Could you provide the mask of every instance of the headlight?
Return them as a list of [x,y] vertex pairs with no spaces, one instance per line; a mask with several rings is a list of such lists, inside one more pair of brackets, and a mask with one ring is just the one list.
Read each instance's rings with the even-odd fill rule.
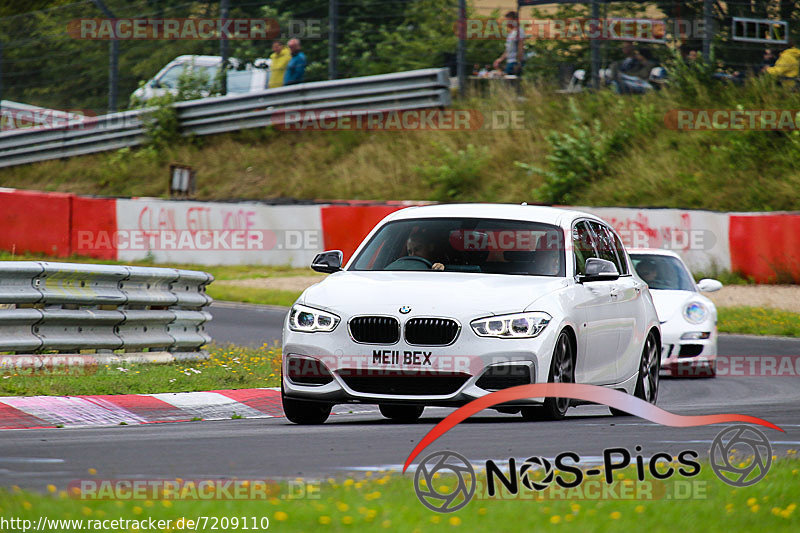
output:
[[340,317],[328,312],[327,312],[297,304],[291,308],[289,316],[289,328],[294,331],[303,332],[328,332],[333,331],[340,321]]
[[706,319],[708,312],[705,306],[698,302],[692,302],[687,305],[684,310],[684,316],[686,320],[692,323],[697,324],[702,323]]
[[529,312],[522,313],[490,317],[475,320],[471,322],[471,327],[476,334],[483,337],[516,338],[530,338],[538,336],[545,328],[552,318],[549,314],[542,312]]

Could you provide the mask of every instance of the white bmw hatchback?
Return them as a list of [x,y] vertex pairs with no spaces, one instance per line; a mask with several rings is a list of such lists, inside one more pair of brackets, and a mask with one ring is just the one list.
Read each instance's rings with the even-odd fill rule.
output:
[[[546,207],[485,204],[410,207],[387,216],[367,236],[344,267],[340,250],[318,254],[311,267],[332,275],[306,290],[288,313],[283,334],[282,396],[286,417],[294,423],[324,423],[334,404],[355,403],[378,404],[385,417],[409,422],[419,417],[425,406],[459,406],[491,392],[523,384],[557,382],[593,384],[623,390],[653,404],[657,398],[661,340],[659,321],[647,285],[637,276],[618,235],[603,220],[585,213]],[[527,419],[561,419],[574,401],[555,398],[537,398],[497,407],[504,412],[521,412]]]
[[661,322],[662,342],[661,370],[670,375],[684,377],[714,377],[716,373],[717,341],[717,312],[714,303],[701,293],[718,291],[723,284],[713,279],[703,279],[696,283],[687,266],[675,252],[658,249],[631,249],[630,255],[637,273],[648,284]]

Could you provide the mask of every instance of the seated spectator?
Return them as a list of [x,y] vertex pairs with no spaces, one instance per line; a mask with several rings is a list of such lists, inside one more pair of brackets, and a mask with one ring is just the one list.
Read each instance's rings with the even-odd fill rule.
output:
[[773,66],[764,66],[763,71],[782,80],[782,85],[787,88],[798,87],[798,76],[800,76],[800,49],[797,48],[794,40],[790,39],[787,48],[782,52]]
[[777,57],[775,53],[772,49],[765,49],[762,59],[762,64],[761,68],[762,70],[767,67],[771,67],[774,66],[777,60]]
[[648,81],[651,71],[656,65],[653,59],[651,51],[646,47],[638,47],[633,50],[630,62],[623,62],[615,76],[612,68],[612,84],[617,92],[621,94],[639,94],[653,89],[653,87]]
[[634,59],[635,47],[630,43],[625,43],[622,48],[622,51],[625,57],[621,60],[613,62],[610,71],[610,80],[616,80],[620,72],[626,73],[635,66],[635,57]]
[[636,77],[646,81],[649,78],[651,70],[656,66],[651,50],[646,47],[639,47],[635,49],[633,57],[635,61],[634,65],[624,73]]

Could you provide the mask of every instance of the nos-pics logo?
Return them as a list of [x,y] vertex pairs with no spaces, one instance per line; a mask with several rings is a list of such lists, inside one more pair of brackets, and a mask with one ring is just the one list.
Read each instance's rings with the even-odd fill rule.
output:
[[[723,430],[714,438],[709,454],[709,461],[712,469],[720,480],[734,487],[747,487],[759,482],[767,475],[772,463],[772,449],[766,434],[748,425],[736,425]],[[426,456],[417,467],[414,479],[414,487],[418,498],[423,505],[436,512],[447,513],[456,511],[466,506],[474,496],[478,485],[475,470],[466,457],[453,451],[439,451]],[[530,490],[545,490],[552,480],[553,472],[549,461],[543,458],[532,458],[527,460],[523,466],[525,471],[520,472],[524,485]],[[531,461],[535,462],[544,470],[545,478],[539,483],[531,481],[524,474],[532,466]],[[735,461],[734,450],[748,456],[748,460]]]
[[[431,454],[424,458],[418,466],[415,474],[414,485],[417,496],[421,503],[433,511],[444,513],[454,512],[466,506],[474,496],[477,484],[476,475],[472,466],[464,456],[451,451],[439,451]],[[457,482],[452,483],[449,475],[447,479],[448,486],[443,482],[435,483],[435,476],[442,473],[455,474]]]

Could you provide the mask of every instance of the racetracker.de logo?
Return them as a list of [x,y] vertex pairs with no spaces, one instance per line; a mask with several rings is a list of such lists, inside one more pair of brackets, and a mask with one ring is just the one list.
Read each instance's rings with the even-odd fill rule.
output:
[[[522,31],[521,40],[573,40],[577,41],[598,40],[652,42],[665,42],[669,36],[693,37],[702,38],[705,34],[706,24],[704,20],[627,18],[566,18],[562,19],[523,19],[519,21]],[[471,18],[463,23],[464,38],[476,40],[506,40],[510,35],[514,36],[518,22],[506,19]],[[454,33],[459,36],[461,24],[455,22]]]
[[251,19],[191,18],[121,18],[117,19],[101,18],[82,18],[71,20],[67,25],[67,32],[73,39],[84,40],[214,40],[218,39],[239,40],[266,40],[291,37],[321,38],[321,20],[293,21],[289,24],[289,32],[282,31],[277,20],[271,18]]
[[271,116],[271,123],[274,128],[284,131],[340,131],[347,130],[370,131],[456,131],[479,130],[525,130],[525,112],[520,110],[504,110],[482,111],[471,109],[456,109],[382,110],[357,110],[343,109],[339,110],[288,110],[277,112]]
[[740,109],[674,109],[667,112],[664,117],[664,122],[666,127],[673,130],[690,131],[796,131],[800,130],[800,110],[778,109]]

